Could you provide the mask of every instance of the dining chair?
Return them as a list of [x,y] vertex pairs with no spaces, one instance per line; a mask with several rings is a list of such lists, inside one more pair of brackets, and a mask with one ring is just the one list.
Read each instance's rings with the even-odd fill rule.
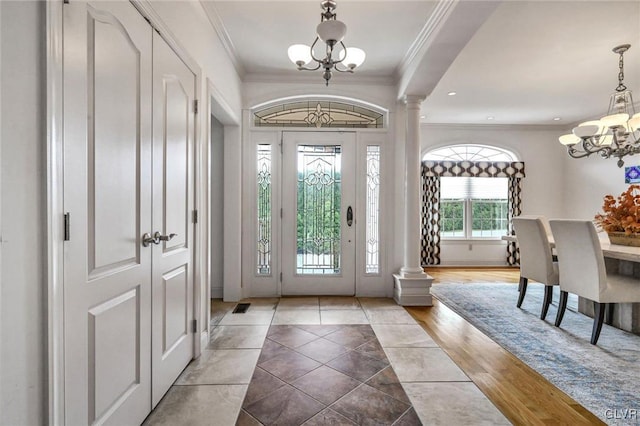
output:
[[560,286],[560,299],[555,326],[560,327],[566,308],[568,293],[575,294],[594,302],[594,320],[591,338],[591,344],[596,344],[600,334],[607,304],[616,303],[633,303],[640,302],[640,284],[636,278],[611,273],[607,273],[600,243],[594,224],[588,220],[550,220],[559,260]]
[[545,293],[540,318],[545,319],[553,297],[553,286],[559,284],[558,263],[553,261],[553,256],[545,223],[546,219],[541,216],[521,216],[513,218],[513,225],[515,230],[520,252],[520,274],[519,295],[516,307],[520,308],[525,296],[529,279],[545,284]]

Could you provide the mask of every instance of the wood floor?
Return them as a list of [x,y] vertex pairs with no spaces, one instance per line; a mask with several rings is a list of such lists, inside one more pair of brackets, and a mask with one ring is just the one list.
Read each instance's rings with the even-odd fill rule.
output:
[[[520,425],[599,425],[604,423],[591,413],[550,383],[543,377],[493,341],[443,304],[434,299],[433,307],[406,308],[409,312],[442,348],[513,424]],[[428,268],[428,273],[435,278],[434,285],[451,283],[490,282],[511,282],[517,285],[519,274],[518,269],[509,268],[491,269],[482,268],[472,269]]]

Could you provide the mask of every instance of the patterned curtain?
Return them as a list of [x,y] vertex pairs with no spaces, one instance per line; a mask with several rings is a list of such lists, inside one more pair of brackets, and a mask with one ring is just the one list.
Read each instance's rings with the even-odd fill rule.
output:
[[434,176],[426,176],[424,164],[422,167],[422,181],[423,193],[422,216],[421,261],[422,265],[440,265],[440,177]]
[[[512,218],[521,215],[521,179],[525,177],[525,162],[480,162],[462,161],[458,162],[450,161],[423,161],[422,166],[423,199],[422,214],[422,224],[421,259],[422,265],[436,265],[440,263],[440,216],[439,212],[440,206],[440,177],[509,177],[508,223],[508,233],[513,234]],[[510,266],[519,263],[519,251],[514,242],[507,245],[507,261]]]
[[[521,178],[513,176],[509,176],[508,187],[509,192],[508,199],[508,235],[515,235],[512,219],[515,217],[520,216],[521,212]],[[507,263],[512,266],[519,264],[520,256],[519,249],[515,242],[507,242]]]

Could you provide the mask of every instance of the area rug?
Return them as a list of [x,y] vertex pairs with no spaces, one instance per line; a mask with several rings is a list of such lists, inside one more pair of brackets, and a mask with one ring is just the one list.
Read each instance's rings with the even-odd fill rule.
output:
[[516,307],[518,293],[516,284],[479,283],[475,284],[442,284],[432,286],[431,291],[436,298],[460,315],[493,340],[535,370],[560,389],[608,424],[623,425],[640,425],[640,337],[604,324],[597,347],[589,343],[593,322],[592,318],[577,312],[575,298],[565,313],[561,328],[553,326],[557,310],[558,293],[556,293],[545,322],[539,319],[544,289],[542,284],[530,283],[521,310]]

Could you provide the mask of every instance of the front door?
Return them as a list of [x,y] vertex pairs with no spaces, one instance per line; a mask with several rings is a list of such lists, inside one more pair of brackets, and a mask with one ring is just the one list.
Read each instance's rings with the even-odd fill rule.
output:
[[355,133],[341,132],[283,132],[282,243],[282,295],[355,295],[355,146],[356,140]]
[[157,242],[152,251],[152,377],[153,389],[152,404],[156,405],[193,356],[194,334],[190,324],[193,318],[193,273],[192,250],[194,243],[191,219],[193,200],[193,161],[194,121],[193,104],[195,89],[195,76],[158,34],[154,32],[153,47],[153,203],[153,230],[164,239]]

